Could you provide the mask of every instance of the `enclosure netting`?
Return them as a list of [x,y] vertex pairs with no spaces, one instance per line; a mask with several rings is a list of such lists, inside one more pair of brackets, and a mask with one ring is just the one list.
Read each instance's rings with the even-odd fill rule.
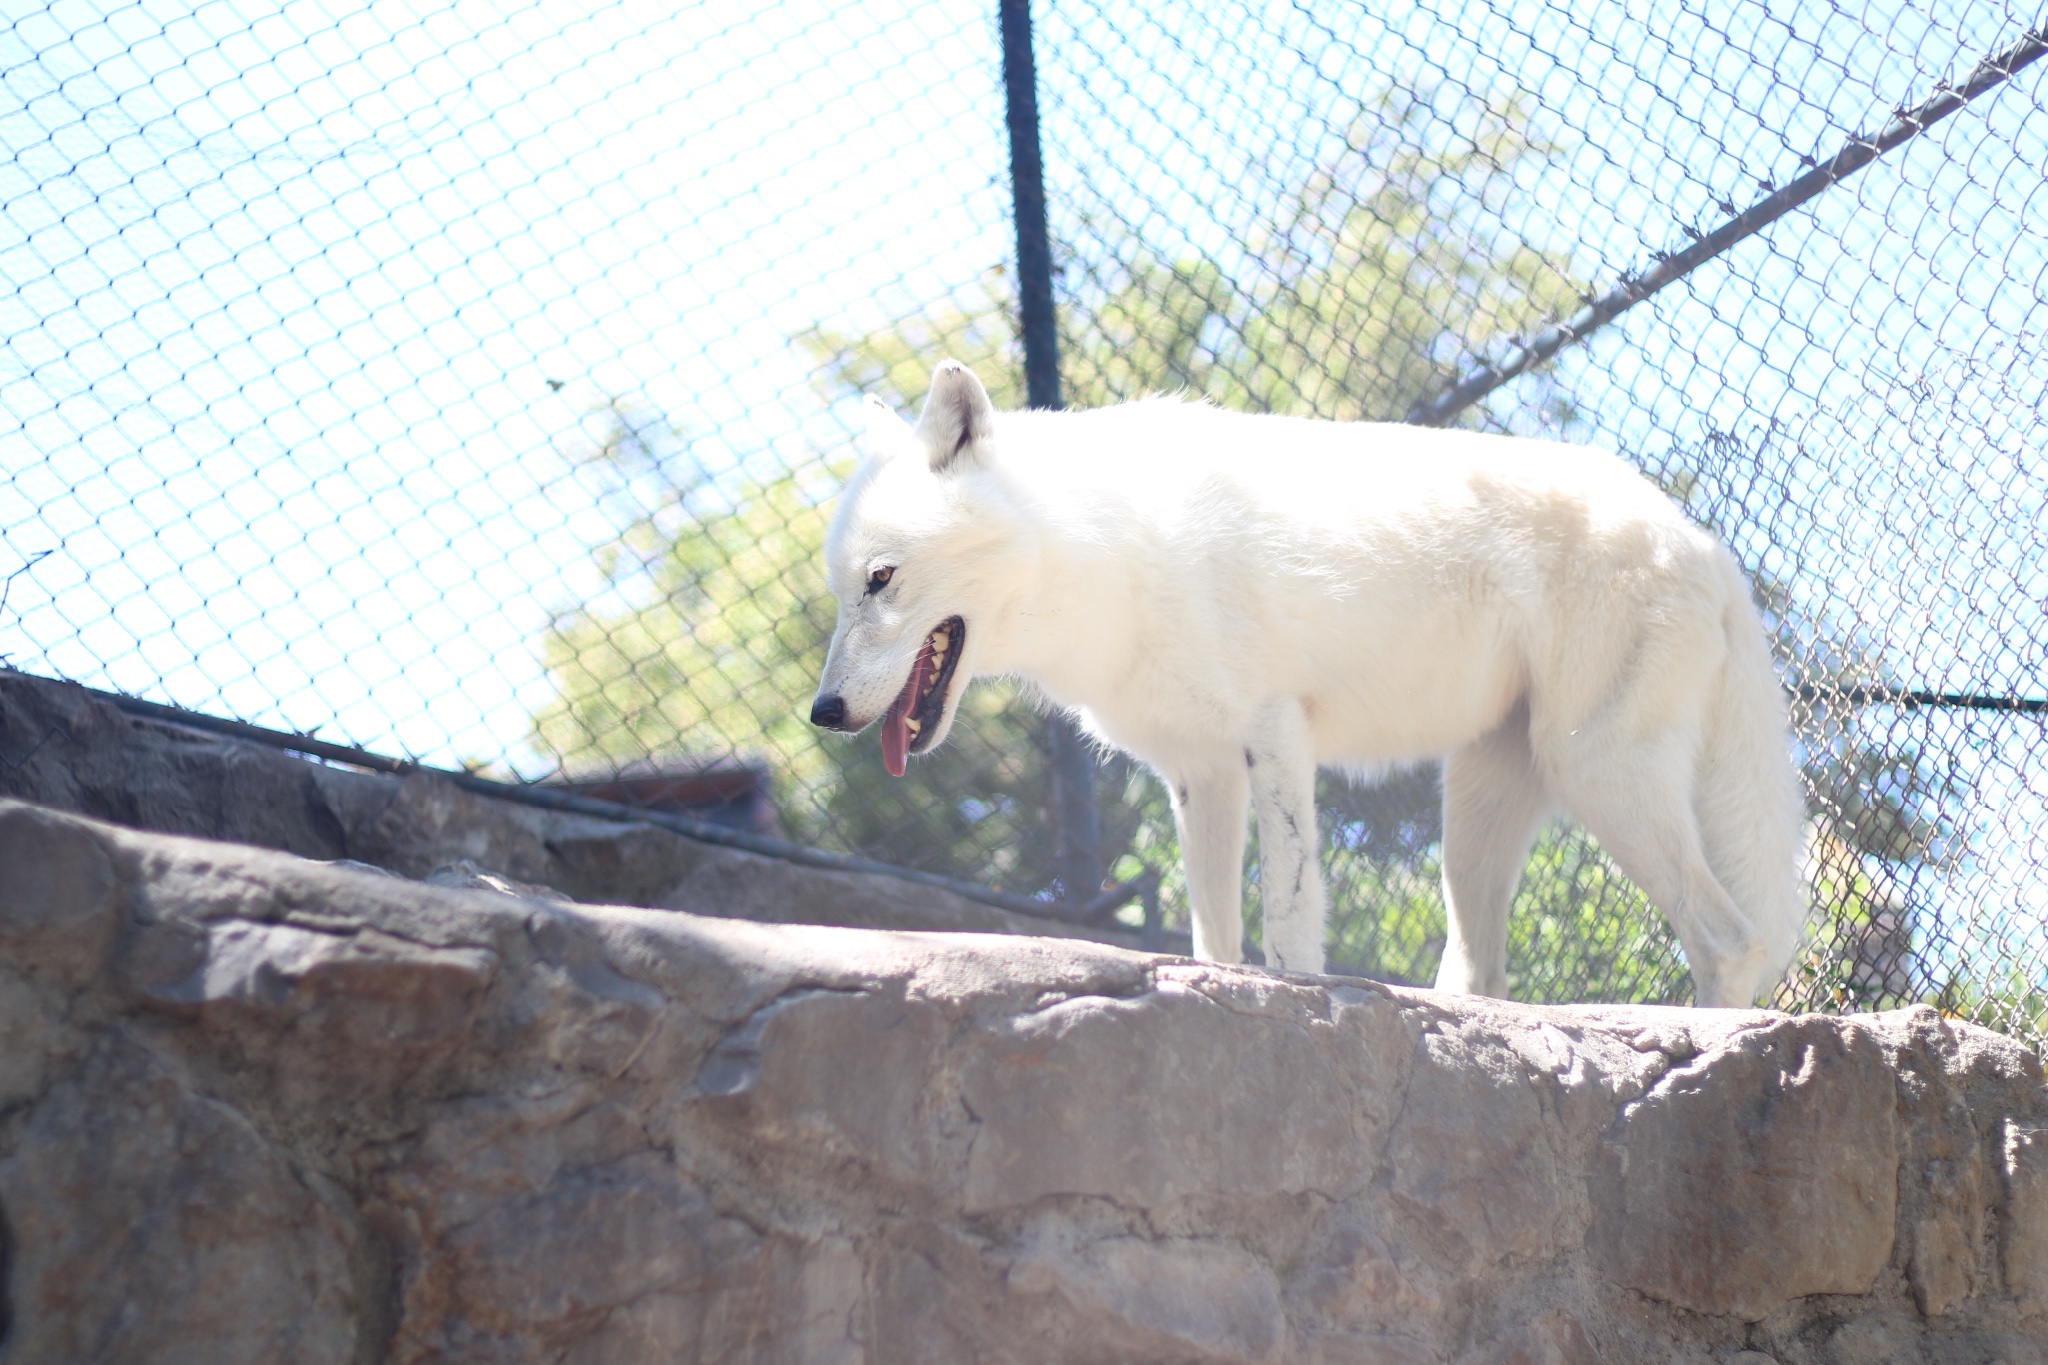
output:
[[[947,747],[891,782],[875,743],[818,733],[805,718],[833,615],[818,552],[870,391],[913,410],[938,358],[973,364],[1005,407],[1022,403],[1005,105],[995,15],[937,3],[699,5],[58,4],[0,26],[0,664],[516,781],[741,764],[766,772],[785,836],[1035,895],[1052,884],[1045,719],[1004,683],[978,684]],[[1163,390],[1253,410],[1390,420],[2021,38],[2036,16],[1990,4],[1423,3],[1382,19],[1355,5],[1039,0],[1035,46],[1066,401],[1084,407]],[[2048,127],[2037,65],[1460,417],[1464,425],[1604,445],[1631,459],[1722,535],[1754,579],[1789,689],[1810,805],[1811,938],[1779,992],[1789,1007],[1869,1008],[1923,1000],[2038,1041],[2048,1027],[2048,746],[2042,714],[2009,707],[2048,691],[2048,357]],[[1522,999],[1686,1000],[1691,990],[1669,930],[1588,838],[1564,824],[1539,838],[1512,921],[1511,987]],[[1427,982],[1444,936],[1433,772],[1323,791],[1333,961]],[[1154,777],[1107,755],[1097,781],[1111,873],[1161,870],[1169,919],[1185,916],[1171,817]]]

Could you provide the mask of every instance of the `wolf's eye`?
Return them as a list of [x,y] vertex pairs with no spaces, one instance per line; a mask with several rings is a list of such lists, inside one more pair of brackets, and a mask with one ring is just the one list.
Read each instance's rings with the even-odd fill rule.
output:
[[872,570],[868,580],[866,590],[871,595],[878,592],[891,581],[894,571],[894,566],[883,566]]

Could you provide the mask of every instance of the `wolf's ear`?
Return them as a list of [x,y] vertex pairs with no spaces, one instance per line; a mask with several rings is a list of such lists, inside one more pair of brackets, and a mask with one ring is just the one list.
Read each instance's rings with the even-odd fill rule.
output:
[[986,457],[994,431],[995,410],[985,388],[972,371],[956,360],[945,360],[937,366],[917,430],[934,472],[970,467]]
[[866,424],[865,450],[868,456],[879,459],[892,455],[908,446],[912,430],[885,400],[874,394],[868,394],[864,401]]

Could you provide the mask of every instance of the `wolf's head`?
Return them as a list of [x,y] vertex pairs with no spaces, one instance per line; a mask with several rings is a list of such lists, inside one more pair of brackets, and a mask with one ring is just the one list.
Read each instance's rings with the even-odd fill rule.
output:
[[996,413],[982,384],[965,365],[948,360],[937,367],[920,421],[909,427],[877,397],[868,398],[868,456],[845,490],[828,537],[825,568],[838,605],[837,623],[811,716],[813,724],[852,733],[882,719],[884,760],[892,775],[902,776],[908,755],[932,749],[944,740],[985,641],[1014,594],[1020,548],[1003,512],[993,470]]

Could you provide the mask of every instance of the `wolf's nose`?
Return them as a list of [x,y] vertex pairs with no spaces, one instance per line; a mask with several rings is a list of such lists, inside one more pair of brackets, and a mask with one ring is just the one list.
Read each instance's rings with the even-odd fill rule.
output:
[[845,706],[842,698],[837,695],[818,698],[814,703],[810,717],[812,724],[825,728],[837,730],[842,728],[845,718]]

